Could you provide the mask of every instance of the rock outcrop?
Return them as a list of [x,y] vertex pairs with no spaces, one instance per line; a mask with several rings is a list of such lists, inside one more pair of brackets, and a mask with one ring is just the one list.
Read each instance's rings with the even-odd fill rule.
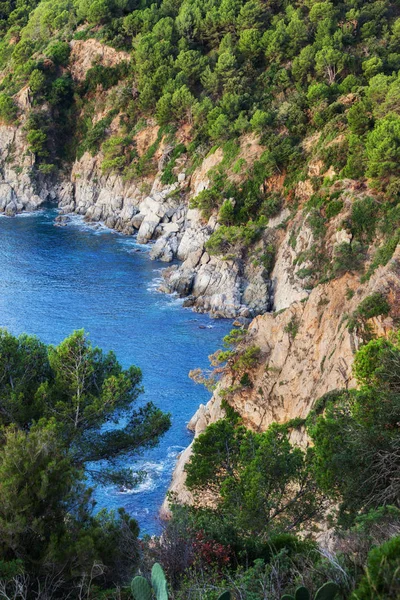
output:
[[[389,299],[392,308],[389,317],[375,317],[370,324],[376,335],[384,336],[394,329],[400,315],[400,246],[386,267],[379,267],[369,281],[362,285],[358,276],[349,274],[316,287],[306,296],[298,301],[296,288],[287,299],[288,308],[275,312],[259,315],[250,323],[243,346],[259,346],[261,361],[249,372],[251,379],[251,387],[237,387],[233,372],[225,374],[207,405],[201,405],[187,427],[197,436],[203,432],[208,425],[223,417],[224,411],[221,405],[221,390],[225,390],[224,397],[241,416],[245,425],[257,431],[265,431],[272,422],[284,423],[296,419],[306,418],[315,401],[328,391],[356,386],[352,371],[354,355],[361,342],[356,333],[348,327],[348,317],[354,313],[362,300],[378,291]],[[184,467],[191,454],[192,443],[179,457],[170,488],[177,498],[189,503],[192,498],[185,486],[185,474]],[[308,440],[303,431],[294,429],[292,434],[294,443],[306,445]],[[166,500],[161,511],[164,516],[168,516],[168,503]],[[236,389],[232,393],[225,394],[227,389]]]
[[27,152],[26,145],[21,129],[11,126],[0,125],[0,212],[8,216],[13,216],[23,211],[31,211],[35,210],[42,204],[52,196],[54,200],[57,194],[49,190],[46,186],[41,187],[33,185],[31,178],[31,172],[33,161],[32,156]]
[[[222,160],[222,150],[206,157],[190,178],[186,176],[184,161],[177,164],[175,183],[163,185],[161,181],[162,170],[170,148],[161,142],[158,156],[158,170],[146,180],[124,180],[122,176],[102,173],[103,154],[99,152],[95,157],[86,152],[73,165],[70,171],[56,177],[44,177],[35,169],[34,158],[28,147],[23,130],[16,127],[0,126],[0,212],[12,216],[20,212],[35,210],[47,201],[57,204],[62,214],[76,213],[93,222],[102,222],[108,227],[128,235],[136,234],[138,243],[153,243],[149,257],[166,263],[181,261],[164,270],[160,292],[175,293],[186,298],[186,304],[201,312],[207,312],[216,317],[251,317],[264,312],[270,308],[271,285],[269,275],[262,266],[256,266],[239,258],[227,260],[209,254],[206,250],[206,242],[218,226],[215,215],[205,222],[199,210],[190,208],[190,199],[210,185],[209,171]],[[158,127],[151,123],[148,126],[148,137],[143,135],[143,130],[139,133],[137,146],[143,155],[157,136]],[[117,130],[115,122],[110,128]]]
[[[181,261],[164,270],[160,292],[175,293],[186,299],[185,304],[200,312],[207,312],[216,317],[251,317],[270,309],[271,285],[269,275],[264,268],[239,259],[224,260],[210,255],[206,250],[206,242],[218,226],[215,215],[205,222],[199,210],[190,208],[191,197],[209,186],[209,171],[222,159],[219,151],[205,159],[191,177],[185,177],[184,164],[178,165],[175,184],[162,185],[160,169],[147,183],[148,191],[143,191],[143,182],[126,182],[119,175],[103,175],[101,167],[102,157],[101,152],[94,157],[87,152],[73,165],[69,193],[65,192],[59,200],[59,206],[63,214],[74,212],[83,216],[88,221],[101,221],[107,226],[128,235],[137,234],[137,242],[143,244],[154,242],[149,257],[167,263]],[[159,167],[163,166],[168,148],[161,145]],[[151,142],[152,125],[149,125],[149,134]],[[141,143],[143,146],[143,132],[140,132]]]

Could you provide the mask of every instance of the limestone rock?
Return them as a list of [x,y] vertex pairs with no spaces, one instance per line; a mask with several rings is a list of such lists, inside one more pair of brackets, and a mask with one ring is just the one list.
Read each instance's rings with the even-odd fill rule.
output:
[[[272,422],[283,423],[295,418],[306,418],[316,400],[329,391],[356,386],[352,371],[355,353],[361,342],[354,332],[350,332],[342,315],[354,312],[365,297],[375,292],[381,292],[392,300],[393,316],[385,319],[379,318],[372,324],[377,335],[386,336],[395,326],[395,320],[400,312],[398,301],[400,294],[400,246],[392,259],[385,267],[380,267],[361,290],[358,276],[348,274],[339,279],[320,285],[312,290],[306,302],[294,301],[287,310],[257,316],[248,327],[248,341],[243,343],[257,346],[261,349],[262,361],[249,371],[253,387],[239,389],[229,395],[229,405],[240,414],[245,425],[257,431],[265,431]],[[201,405],[189,424],[190,429],[198,435],[210,424],[223,417],[224,413],[221,403],[221,390],[230,387],[233,382],[232,374],[227,373],[221,380],[208,403]],[[192,444],[181,456],[173,476],[171,488],[183,502],[191,502],[192,498],[185,488],[184,461],[190,458]],[[293,430],[291,437],[292,442],[303,447],[307,447],[308,441],[305,430]],[[290,325],[296,322],[296,334],[292,335]],[[348,289],[354,293],[351,297],[343,292]],[[167,502],[164,506],[164,512],[168,510]]]
[[138,232],[137,239],[138,243],[142,243],[143,244],[148,242],[152,237],[157,227],[160,222],[160,218],[156,213],[148,212],[144,218],[141,224]]
[[171,262],[175,257],[178,245],[178,240],[176,236],[172,234],[168,233],[160,237],[155,243],[150,253],[150,257],[154,260],[156,259],[160,260],[164,262]]

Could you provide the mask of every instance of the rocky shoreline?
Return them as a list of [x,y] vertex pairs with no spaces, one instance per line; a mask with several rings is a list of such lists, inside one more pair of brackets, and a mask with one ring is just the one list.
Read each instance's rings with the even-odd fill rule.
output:
[[12,216],[24,211],[32,211],[47,203],[58,206],[61,215],[80,214],[88,221],[104,223],[108,227],[128,235],[136,235],[138,243],[154,242],[150,256],[167,264],[175,262],[164,270],[160,292],[175,293],[185,299],[185,305],[216,318],[251,318],[270,309],[272,286],[269,275],[261,265],[257,266],[237,258],[228,260],[208,254],[205,244],[218,225],[215,215],[205,222],[199,210],[190,208],[190,200],[209,185],[208,172],[221,159],[218,152],[205,159],[202,164],[190,177],[186,176],[184,163],[177,164],[175,183],[167,185],[160,183],[165,156],[161,153],[157,175],[147,184],[148,192],[137,182],[124,182],[121,177],[114,175],[103,176],[101,169],[101,156],[93,157],[87,153],[73,165],[71,171],[56,177],[33,176],[33,164],[20,128],[0,126],[0,162],[2,166],[0,185],[0,213]]

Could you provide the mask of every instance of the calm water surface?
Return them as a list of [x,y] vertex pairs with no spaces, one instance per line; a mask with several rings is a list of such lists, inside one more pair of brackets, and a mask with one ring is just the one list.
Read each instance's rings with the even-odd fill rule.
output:
[[46,343],[58,343],[75,329],[84,328],[90,335],[92,342],[106,350],[112,349],[125,367],[135,363],[142,368],[145,391],[143,399],[152,401],[162,409],[172,414],[172,427],[162,439],[160,445],[139,458],[128,463],[135,470],[145,469],[148,473],[147,478],[136,490],[124,493],[114,487],[96,489],[97,507],[115,508],[121,506],[138,519],[143,533],[153,533],[159,530],[158,512],[168,486],[177,455],[192,439],[186,429],[186,424],[199,404],[209,399],[209,393],[188,378],[189,369],[208,366],[208,356],[220,346],[222,337],[232,328],[229,321],[212,319],[182,308],[180,300],[157,293],[156,288],[163,264],[150,261],[147,249],[136,244],[134,238],[119,235],[103,228],[96,230],[75,216],[67,227],[54,227],[55,210],[49,210],[13,218],[0,218],[0,326],[8,328],[14,334],[25,332],[39,336]]

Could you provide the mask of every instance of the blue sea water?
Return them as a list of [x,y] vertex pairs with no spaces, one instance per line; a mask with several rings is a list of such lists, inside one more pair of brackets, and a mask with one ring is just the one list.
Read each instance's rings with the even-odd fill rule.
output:
[[0,326],[8,328],[14,334],[25,332],[39,336],[46,343],[58,343],[75,329],[84,328],[90,335],[92,342],[106,350],[112,349],[125,367],[135,363],[142,369],[145,393],[141,400],[151,400],[163,410],[172,414],[172,426],[158,446],[138,458],[129,460],[128,465],[135,470],[144,470],[149,474],[137,489],[124,492],[114,487],[96,489],[97,508],[116,508],[122,506],[139,521],[142,533],[154,533],[159,531],[158,511],[167,490],[177,454],[192,441],[185,425],[199,405],[209,400],[209,393],[189,379],[188,372],[195,367],[208,367],[208,356],[220,346],[222,338],[232,328],[228,320],[215,320],[183,308],[180,300],[157,292],[157,282],[164,264],[150,261],[147,247],[137,245],[134,238],[121,235],[101,227],[96,229],[75,216],[67,227],[54,227],[55,209],[8,218],[0,218]]

